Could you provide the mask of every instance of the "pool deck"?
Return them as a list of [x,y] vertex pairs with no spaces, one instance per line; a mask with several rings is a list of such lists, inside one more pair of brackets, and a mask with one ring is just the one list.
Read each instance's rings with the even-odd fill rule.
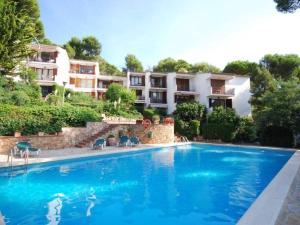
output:
[[[238,225],[251,225],[255,224],[274,225],[300,225],[300,150],[292,149],[283,149],[288,151],[292,150],[296,152],[285,165],[265,189],[253,203],[238,222]],[[112,154],[123,152],[133,152],[147,149],[190,144],[188,143],[173,143],[171,144],[141,145],[134,147],[107,147],[102,150],[92,150],[89,148],[72,148],[56,150],[43,150],[38,157],[30,157],[27,164],[32,164],[55,161],[103,155]],[[7,162],[8,156],[6,155],[0,154],[0,167],[9,167],[11,163]],[[13,160],[13,166],[17,166],[24,165],[24,159],[16,157]],[[199,144],[207,144],[233,146],[237,146],[230,144],[202,143],[196,142]],[[256,147],[270,149],[269,147],[251,146],[243,145],[240,147]],[[284,150],[281,148],[270,148],[273,150]]]

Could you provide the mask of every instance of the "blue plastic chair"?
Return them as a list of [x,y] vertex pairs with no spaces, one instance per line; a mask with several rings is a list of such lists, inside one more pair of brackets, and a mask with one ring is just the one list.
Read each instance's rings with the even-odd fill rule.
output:
[[131,146],[139,145],[140,143],[139,138],[135,136],[131,136],[133,137],[130,137],[130,140]]
[[22,158],[23,156],[24,155],[26,151],[28,151],[30,155],[35,155],[37,156],[40,152],[41,150],[38,148],[36,148],[32,147],[32,146],[29,142],[25,141],[21,141],[17,143],[15,147],[15,154],[18,154],[19,153]]
[[129,141],[129,140],[128,136],[124,135],[125,136],[121,136],[119,142],[119,146],[127,146]]
[[100,139],[97,139],[93,145],[93,149],[95,150],[100,147],[102,150],[106,145],[106,140],[102,138],[98,138]]

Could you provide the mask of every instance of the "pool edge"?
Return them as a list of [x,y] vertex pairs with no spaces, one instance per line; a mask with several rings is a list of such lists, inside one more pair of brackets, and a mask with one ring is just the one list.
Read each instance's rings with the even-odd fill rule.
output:
[[300,151],[296,151],[289,160],[272,180],[269,184],[251,205],[238,222],[237,225],[249,225],[258,224],[271,225],[275,225],[285,201],[287,197],[293,182],[295,178],[300,167]]

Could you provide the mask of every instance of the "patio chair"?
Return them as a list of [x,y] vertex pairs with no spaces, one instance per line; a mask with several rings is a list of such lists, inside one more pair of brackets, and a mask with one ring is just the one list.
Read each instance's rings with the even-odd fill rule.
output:
[[128,146],[129,140],[128,136],[124,135],[125,136],[121,136],[119,141],[118,146]]
[[101,138],[97,139],[93,145],[93,150],[95,150],[99,148],[103,149],[106,145],[106,140],[104,138]]
[[135,146],[140,144],[139,138],[135,136],[131,136],[133,137],[130,137],[130,142],[131,146]]
[[33,155],[38,156],[41,150],[38,148],[36,148],[32,147],[32,146],[29,142],[25,141],[22,141],[18,142],[14,148],[14,153],[15,155],[20,154],[20,155],[22,158],[27,151],[28,151],[29,155]]

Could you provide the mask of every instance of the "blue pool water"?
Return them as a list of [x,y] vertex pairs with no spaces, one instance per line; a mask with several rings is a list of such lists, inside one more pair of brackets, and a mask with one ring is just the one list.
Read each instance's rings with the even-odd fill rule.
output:
[[30,166],[25,174],[23,170],[15,170],[12,176],[8,171],[0,170],[0,210],[7,224],[68,224],[73,225],[82,224],[121,225],[125,224],[140,225],[188,225],[235,224],[252,203],[293,154],[294,152],[266,150],[252,148],[220,146],[201,144],[165,148],[132,153],[125,153],[114,155],[73,160]]

